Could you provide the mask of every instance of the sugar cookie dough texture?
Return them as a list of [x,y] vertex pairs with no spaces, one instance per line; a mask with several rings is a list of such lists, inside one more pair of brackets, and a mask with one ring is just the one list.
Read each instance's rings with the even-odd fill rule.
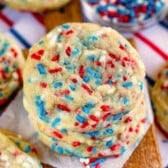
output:
[[53,150],[59,154],[72,155],[80,157],[99,157],[111,155],[121,155],[130,145],[134,145],[137,139],[144,135],[144,127],[146,115],[144,102],[143,83],[145,73],[143,64],[137,52],[119,33],[112,29],[98,26],[98,25],[86,23],[72,23],[70,24],[64,24],[57,27],[45,36],[30,49],[28,59],[24,71],[24,105],[27,111],[36,131],[38,132],[39,138]]

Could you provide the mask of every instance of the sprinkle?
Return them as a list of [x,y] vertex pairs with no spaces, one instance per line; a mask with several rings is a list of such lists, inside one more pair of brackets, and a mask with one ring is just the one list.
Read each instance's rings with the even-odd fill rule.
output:
[[129,115],[124,121],[126,123],[128,123],[132,121],[132,119]]
[[110,140],[108,141],[107,141],[105,145],[106,145],[107,148],[110,148],[112,145],[113,144],[111,140]]
[[89,146],[88,148],[87,146],[87,151],[90,152],[92,151],[93,147],[94,146]]
[[82,79],[84,76],[84,71],[85,73],[84,66],[82,64],[79,69],[79,75]]
[[91,101],[91,103],[88,103],[82,107],[82,111],[87,114],[89,114],[91,110],[91,109],[95,107],[95,103],[94,105]]
[[42,88],[46,88],[47,87],[47,83],[45,82],[40,82],[40,87]]
[[54,56],[51,58],[51,61],[55,61],[54,62],[59,60],[60,59],[60,55],[59,54]]
[[131,82],[125,82],[121,85],[125,88],[129,88],[133,86],[133,83]]
[[76,89],[76,85],[72,84],[69,85],[69,86],[72,91],[75,91]]
[[72,146],[76,147],[81,145],[82,144],[78,141],[74,141],[73,143],[72,141]]
[[105,135],[110,135],[114,133],[115,132],[111,129],[104,129],[106,130],[102,133]]
[[76,120],[81,123],[83,123],[87,120],[85,118],[78,114],[76,116]]
[[64,138],[63,137],[62,134],[56,131],[53,131],[52,134],[56,137],[60,139]]
[[62,71],[62,68],[60,67],[56,67],[58,68],[50,69],[49,68],[49,73],[52,74],[58,73]]
[[56,127],[61,121],[61,119],[59,118],[55,118],[51,125],[52,127]]
[[31,151],[31,147],[30,146],[26,146],[24,149],[25,154],[26,153],[29,153]]
[[127,97],[123,97],[122,101],[124,105],[128,104],[129,103],[129,99]]
[[113,121],[121,119],[121,118],[123,115],[122,111],[121,113],[119,113],[113,116]]
[[54,88],[59,88],[63,85],[62,82],[54,82],[53,85]]
[[72,96],[66,95],[64,96],[66,100],[71,101],[75,100],[74,99]]
[[115,144],[109,148],[113,151],[119,150],[121,146],[120,144]]
[[93,115],[90,115],[89,118],[94,121],[97,122],[100,120],[95,116]]
[[39,71],[40,75],[45,75],[46,73],[46,71],[44,65],[39,63],[38,65],[37,63],[37,70]]
[[89,95],[91,95],[93,92],[87,85],[83,84],[81,85],[84,90],[86,90]]
[[57,108],[64,111],[69,112],[71,111],[69,107],[65,105],[59,104],[57,104]]
[[109,112],[110,110],[110,106],[108,105],[103,105],[100,107],[103,112]]
[[72,30],[68,30],[66,33],[66,35],[69,35],[74,33],[74,31]]
[[65,50],[66,53],[69,57],[71,54],[71,49],[69,45]]

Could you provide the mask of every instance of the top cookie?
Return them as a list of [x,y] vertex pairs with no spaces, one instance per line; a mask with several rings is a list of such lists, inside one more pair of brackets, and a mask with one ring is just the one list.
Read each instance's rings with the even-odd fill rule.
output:
[[95,24],[83,23],[72,23],[70,24],[65,24],[57,27],[43,38],[31,48],[24,71],[24,105],[30,116],[35,122],[40,123],[45,127],[49,127],[49,132],[51,133],[51,129],[59,130],[58,137],[63,139],[61,131],[66,131],[66,133],[70,131],[84,133],[98,130],[103,128],[113,127],[112,124],[118,122],[122,117],[135,109],[137,102],[142,101],[143,99],[143,94],[144,66],[136,50],[117,32],[111,28],[101,27]]
[[49,0],[23,0],[25,1],[21,0],[6,0],[7,4],[8,5],[13,8],[17,10],[30,11],[35,12],[39,12],[43,11],[48,10],[59,8],[63,6],[69,2],[71,1],[69,0],[51,0],[53,1]]
[[20,49],[19,48],[13,40],[8,38],[1,34],[0,35],[0,105],[6,102],[7,100],[13,92],[14,91],[17,89],[22,82],[22,71],[25,61]]

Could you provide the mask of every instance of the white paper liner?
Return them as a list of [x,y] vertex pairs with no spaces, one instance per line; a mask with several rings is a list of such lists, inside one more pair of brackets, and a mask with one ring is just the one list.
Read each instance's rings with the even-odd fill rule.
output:
[[[16,97],[10,104],[0,118],[0,128],[4,128],[12,131],[20,135],[25,139],[28,141],[37,148],[39,155],[40,158],[42,162],[50,165],[57,168],[82,168],[83,166],[79,159],[75,157],[61,156],[56,154],[43,144],[35,137],[33,129],[28,118],[28,116],[23,106],[22,101],[23,94],[21,90],[17,95]],[[106,161],[101,164],[102,168],[122,168],[131,155],[132,153],[138,145],[142,138],[135,144],[121,156],[117,158],[114,158],[110,157],[105,160]],[[148,113],[147,123],[145,129],[145,134],[153,121],[153,118],[151,106],[148,91],[146,86],[145,89],[145,100],[147,108],[147,115]]]

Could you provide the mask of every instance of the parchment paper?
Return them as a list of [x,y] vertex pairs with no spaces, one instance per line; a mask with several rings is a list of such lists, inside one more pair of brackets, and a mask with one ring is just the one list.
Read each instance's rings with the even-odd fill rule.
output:
[[[20,90],[16,97],[10,104],[5,111],[0,117],[0,128],[4,128],[12,131],[20,135],[25,139],[35,146],[38,150],[39,156],[42,162],[50,165],[57,168],[81,168],[83,167],[81,162],[80,162],[78,158],[74,157],[67,157],[58,155],[53,152],[46,146],[39,141],[34,134],[34,132],[30,122],[28,118],[28,116],[23,106],[22,101],[23,94]],[[102,163],[102,168],[122,168],[125,162],[127,161],[134,150],[135,149],[135,145],[133,145],[130,149],[126,151],[123,155],[117,158],[111,158],[113,157],[106,158],[105,162]],[[146,102],[148,118],[145,130],[146,133],[148,129],[153,121],[153,117],[150,103],[149,99],[149,95],[146,86],[145,91],[145,102]],[[141,139],[136,143],[136,147],[138,145]]]

